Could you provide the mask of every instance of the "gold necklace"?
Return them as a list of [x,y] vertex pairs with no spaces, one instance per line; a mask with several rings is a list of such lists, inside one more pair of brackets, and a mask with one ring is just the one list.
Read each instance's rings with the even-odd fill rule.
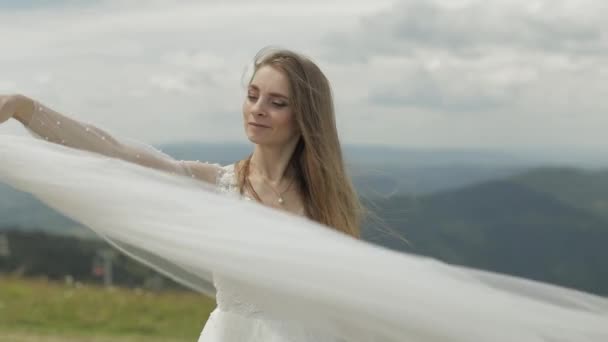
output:
[[[250,175],[250,170],[251,160],[252,154],[246,159],[245,170],[245,179],[247,184],[248,182],[248,187],[252,190],[253,194],[257,201],[263,202],[256,191],[251,182],[249,175]],[[277,200],[280,205],[284,204],[283,194],[287,192],[295,180],[295,176],[291,181],[287,188],[283,192],[279,193],[275,190],[273,186],[265,179],[267,178],[260,175],[262,179],[271,189],[275,194],[277,196]]]
[[266,177],[261,176],[262,180],[268,185],[270,189],[274,192],[278,199],[277,200],[280,205],[283,205],[284,203],[283,194],[285,194],[290,188],[294,181],[294,178],[293,178],[285,190],[279,193],[278,193],[266,178]]

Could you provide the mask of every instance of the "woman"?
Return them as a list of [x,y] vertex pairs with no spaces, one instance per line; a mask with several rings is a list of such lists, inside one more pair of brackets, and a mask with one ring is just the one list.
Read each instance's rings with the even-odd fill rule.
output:
[[[230,202],[193,189],[189,179],[163,177],[88,156],[74,155],[63,149],[0,138],[0,179],[37,195],[48,204],[88,225],[125,251],[148,262],[194,288],[205,291],[205,279],[213,282],[217,304],[198,340],[207,342],[254,341],[431,341],[448,340],[537,341],[542,338],[581,341],[608,337],[606,322],[608,304],[601,298],[555,287],[453,267],[375,247],[357,240],[362,209],[344,168],[336,127],[329,81],[312,61],[286,50],[264,50],[255,58],[255,67],[243,106],[244,131],[256,147],[249,158],[229,166],[176,160],[142,145],[117,139],[99,129],[68,118],[22,96],[0,97],[0,123],[13,117],[42,139],[155,169],[194,178],[213,185],[221,192],[266,205],[251,207],[246,202]],[[37,167],[42,171],[34,172],[22,165]],[[91,172],[103,166],[106,172]],[[110,190],[121,195],[106,195]]]
[[47,140],[76,148],[89,150],[155,168],[190,175],[210,183],[215,183],[218,175],[227,171],[235,173],[240,193],[265,205],[310,218],[352,236],[359,237],[359,224],[362,208],[345,169],[336,128],[332,95],[328,80],[319,68],[309,59],[288,50],[263,50],[256,56],[253,75],[248,85],[246,97],[242,107],[245,131],[250,141],[256,145],[250,158],[224,168],[214,165],[191,161],[167,162],[165,157],[158,159],[148,153],[122,143],[97,128],[79,123],[47,108],[23,96],[2,96],[0,100],[7,103],[0,109],[0,123],[13,116],[31,131]]
[[[244,127],[248,138],[255,146],[253,153],[245,160],[223,167],[217,165],[190,161],[174,162],[121,142],[96,127],[84,125],[49,109],[23,96],[5,97],[1,113],[1,118],[15,117],[31,131],[47,140],[76,148],[89,150],[154,168],[189,175],[217,186],[220,191],[230,193],[239,192],[245,199],[254,200],[271,207],[311,219],[354,237],[359,237],[360,203],[345,170],[335,122],[333,102],[329,82],[320,69],[310,60],[296,53],[285,50],[262,50],[255,58],[253,75],[247,86],[247,94],[242,106]],[[260,335],[265,326],[256,322],[231,319],[227,324],[222,312],[237,311],[228,303],[230,295],[224,294],[218,287],[218,309],[212,314],[210,323],[201,336],[201,341],[216,341],[215,335],[224,334],[220,341],[245,341],[242,336],[255,335],[259,341],[267,341],[282,333],[270,330]]]

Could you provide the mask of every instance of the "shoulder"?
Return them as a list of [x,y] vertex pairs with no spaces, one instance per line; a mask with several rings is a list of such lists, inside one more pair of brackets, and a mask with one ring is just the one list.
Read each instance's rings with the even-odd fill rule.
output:
[[217,183],[219,184],[223,183],[224,184],[232,184],[236,182],[236,178],[237,168],[236,164],[227,164],[229,165],[221,166],[217,177]]
[[238,187],[238,181],[237,177],[238,167],[234,164],[230,164],[221,167],[216,180],[216,184],[219,191],[223,193],[231,193],[235,191]]
[[223,166],[216,163],[212,163],[196,161],[181,161],[182,165],[185,170],[185,173],[193,178],[215,185],[231,186],[236,184],[236,174],[238,171],[238,163],[229,164]]
[[212,184],[216,184],[219,177],[226,172],[226,166],[221,166],[220,164],[197,161],[180,161],[181,164],[186,174],[198,180],[204,181]]

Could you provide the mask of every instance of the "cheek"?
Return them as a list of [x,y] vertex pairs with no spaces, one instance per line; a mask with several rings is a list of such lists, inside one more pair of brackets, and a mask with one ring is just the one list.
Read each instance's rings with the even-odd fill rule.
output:
[[293,123],[293,115],[289,112],[285,112],[283,113],[276,113],[279,114],[275,116],[275,123],[283,129],[286,129],[290,127]]
[[281,131],[285,132],[285,134],[290,134],[294,131],[296,130],[296,124],[295,115],[292,115],[294,114],[290,112],[288,113],[282,113],[277,119],[277,126],[281,126]]

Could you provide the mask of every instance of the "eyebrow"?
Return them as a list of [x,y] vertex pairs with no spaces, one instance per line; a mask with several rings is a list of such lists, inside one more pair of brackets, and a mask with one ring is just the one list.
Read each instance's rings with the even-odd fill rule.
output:
[[[270,96],[284,98],[284,99],[288,99],[288,96],[278,93],[270,92],[272,93],[269,93]],[[255,86],[257,85],[250,84],[249,87],[251,89],[256,90],[254,91],[259,91],[259,87]]]

